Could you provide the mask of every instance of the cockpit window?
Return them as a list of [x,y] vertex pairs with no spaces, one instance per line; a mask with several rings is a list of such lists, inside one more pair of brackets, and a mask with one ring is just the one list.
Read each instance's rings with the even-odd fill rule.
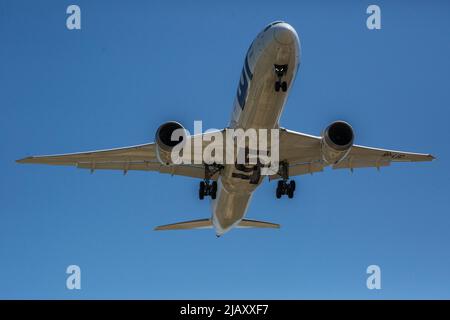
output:
[[274,25],[279,24],[285,22],[283,21],[275,21],[271,23],[264,28],[264,32],[268,30],[268,29]]

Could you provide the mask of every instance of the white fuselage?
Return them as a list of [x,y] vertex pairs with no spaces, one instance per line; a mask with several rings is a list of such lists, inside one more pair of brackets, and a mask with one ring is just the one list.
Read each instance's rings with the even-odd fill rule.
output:
[[[283,22],[274,22],[266,27],[256,38],[252,43],[246,55],[235,100],[231,121],[229,127],[247,129],[251,128],[258,129],[271,129],[279,127],[279,120],[297,71],[300,59],[300,45],[298,36],[292,26]],[[218,180],[218,188],[216,200],[212,200],[212,220],[217,235],[222,235],[238,224],[245,216],[252,194],[263,179],[256,184],[251,184],[250,181],[231,176],[239,172],[234,165],[226,164]],[[287,71],[282,80],[287,82],[287,91],[275,91],[275,83],[278,79],[274,65],[288,65]]]

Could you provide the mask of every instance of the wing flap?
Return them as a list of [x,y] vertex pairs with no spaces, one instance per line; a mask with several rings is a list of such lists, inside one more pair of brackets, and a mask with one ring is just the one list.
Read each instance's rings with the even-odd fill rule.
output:
[[122,170],[126,171],[130,170],[153,171],[158,171],[162,164],[155,162],[143,161],[139,162],[133,161],[134,162],[126,161],[105,161],[103,162],[93,161],[91,162],[80,162],[76,164],[76,167],[81,169],[102,170]]
[[[184,176],[202,179],[204,179],[205,175],[205,170],[203,166],[182,165],[166,166],[162,165],[158,162],[122,162],[89,162],[77,163],[77,168],[95,170],[121,170],[125,172],[134,170],[145,171],[156,171],[163,174],[167,174],[180,176]],[[211,177],[212,180],[217,180],[219,174],[218,172]]]
[[332,166],[333,169],[353,169],[362,168],[373,167],[378,168],[382,167],[389,166],[391,162],[386,160],[378,160],[351,158],[353,157],[348,157],[342,161],[337,164]]
[[[295,176],[307,174],[312,174],[316,172],[322,172],[325,166],[323,162],[321,161],[316,161],[314,162],[309,162],[305,163],[293,164],[289,166],[289,175],[291,176]],[[269,176],[270,181],[271,180],[280,179],[281,177],[280,175],[276,174]]]

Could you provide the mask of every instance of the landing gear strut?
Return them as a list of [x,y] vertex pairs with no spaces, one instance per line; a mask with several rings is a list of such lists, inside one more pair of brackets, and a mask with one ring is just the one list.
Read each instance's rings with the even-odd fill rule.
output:
[[278,79],[275,83],[275,91],[279,93],[280,89],[284,92],[288,91],[287,90],[287,85],[286,81],[282,81],[282,77],[287,73],[288,65],[276,65],[275,63],[274,68],[275,72]]
[[289,181],[289,177],[288,168],[289,168],[288,163],[284,162],[281,162],[280,165],[279,175],[283,178],[279,181],[278,182],[276,190],[276,198],[280,199],[282,195],[288,195],[288,198],[292,199],[294,196],[294,192],[296,188],[296,184],[294,180]]

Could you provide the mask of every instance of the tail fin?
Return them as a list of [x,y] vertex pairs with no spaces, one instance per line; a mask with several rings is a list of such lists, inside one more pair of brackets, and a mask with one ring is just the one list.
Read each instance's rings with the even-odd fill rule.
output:
[[[196,220],[177,223],[159,226],[155,228],[155,231],[168,230],[179,230],[200,229],[204,229],[213,227],[211,219],[199,219],[201,220]],[[243,219],[237,226],[237,228],[280,228],[281,225],[262,221],[260,221]]]

